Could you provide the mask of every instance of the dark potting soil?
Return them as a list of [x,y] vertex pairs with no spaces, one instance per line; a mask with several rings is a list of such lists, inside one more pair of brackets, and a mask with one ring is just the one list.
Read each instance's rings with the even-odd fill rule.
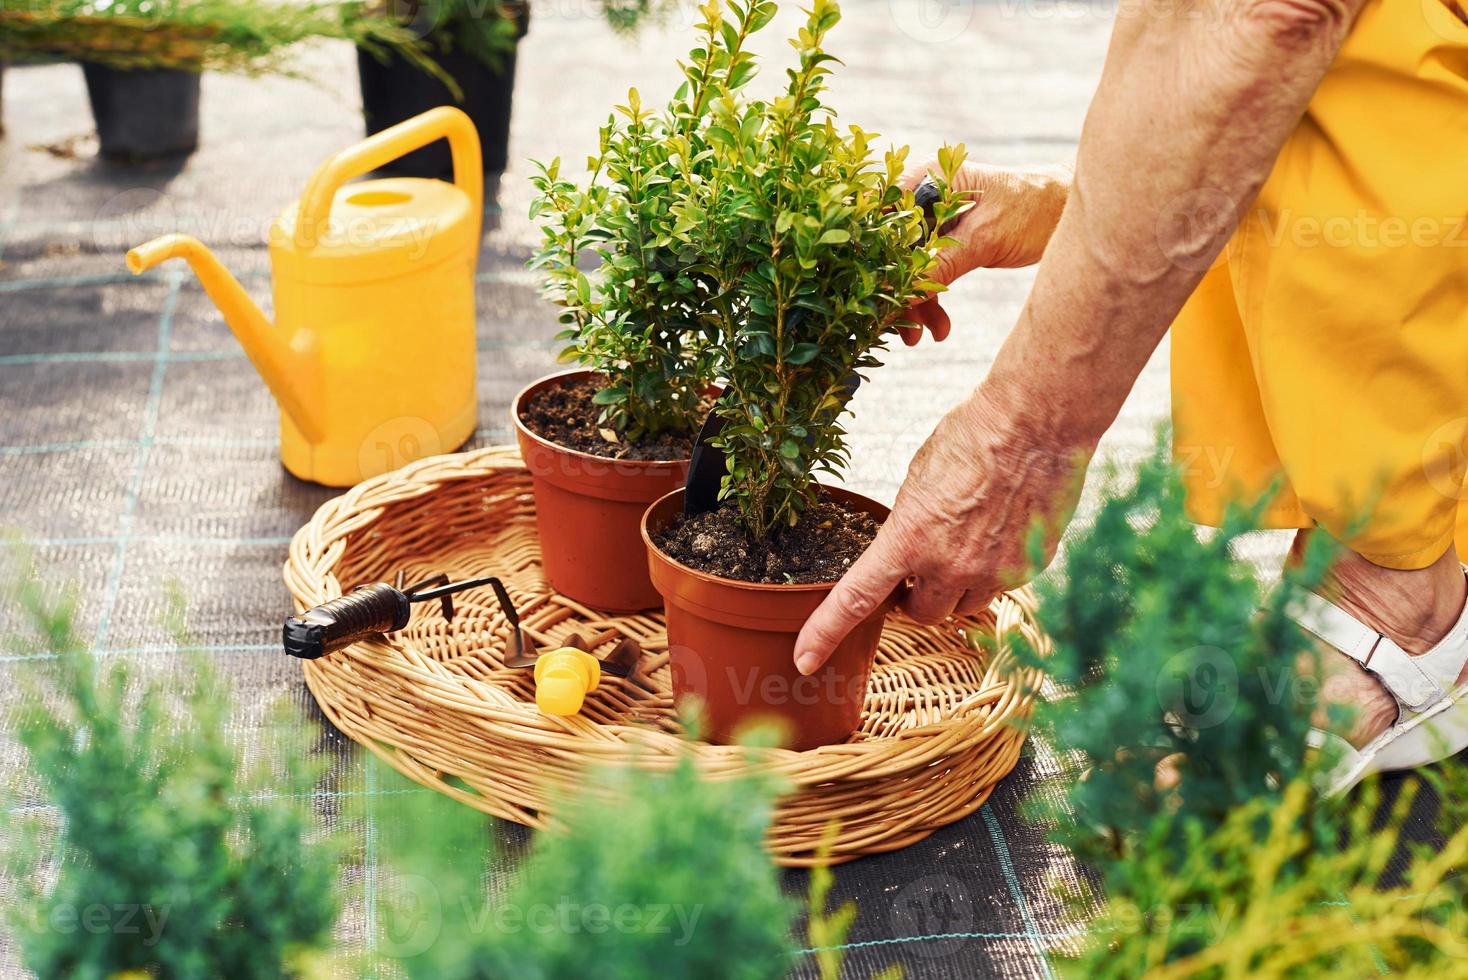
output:
[[705,573],[748,582],[778,584],[835,583],[873,540],[880,525],[870,514],[852,509],[832,498],[824,498],[804,514],[799,525],[773,533],[763,542],[754,541],[739,521],[737,506],[728,500],[715,509],[692,517],[679,516],[656,536],[656,543],[668,556],[685,565]]
[[597,422],[604,408],[591,400],[601,386],[595,378],[578,378],[563,384],[542,389],[525,402],[521,416],[525,425],[538,435],[566,448],[610,458],[641,460],[684,460],[691,456],[695,434],[663,434],[630,442],[609,440]]

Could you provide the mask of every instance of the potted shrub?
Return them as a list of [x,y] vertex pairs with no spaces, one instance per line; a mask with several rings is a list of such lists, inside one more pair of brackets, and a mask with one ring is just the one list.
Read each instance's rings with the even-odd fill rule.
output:
[[[506,170],[518,44],[528,31],[530,16],[529,0],[369,0],[363,9],[374,16],[392,16],[423,40],[434,65],[381,46],[359,49],[358,66],[366,130],[369,135],[442,104],[455,104],[471,117],[479,133],[485,172],[498,173]],[[453,166],[446,145],[435,144],[395,161],[382,169],[394,175],[450,179]],[[602,12],[615,31],[626,33],[664,10],[664,0],[601,0]]]
[[192,154],[197,147],[199,124],[200,72],[172,68],[124,69],[93,61],[83,61],[82,68],[99,143],[99,155],[107,159],[128,162]]
[[[425,45],[438,70],[429,69],[421,61],[390,49],[361,47],[358,51],[358,69],[366,131],[369,136],[439,105],[455,104],[469,116],[479,133],[485,172],[502,172],[507,166],[510,121],[518,43],[528,30],[530,10],[526,0],[444,0],[427,4],[412,0],[378,0],[364,8],[371,13],[394,13]],[[385,165],[381,172],[402,176],[444,179],[452,178],[452,161],[447,146],[439,142]]]
[[[563,307],[564,361],[580,362],[582,369],[541,379],[517,394],[511,412],[521,451],[533,476],[544,573],[557,591],[595,607],[625,611],[655,607],[661,601],[648,576],[639,523],[648,504],[684,483],[695,434],[707,413],[717,354],[704,329],[711,316],[716,284],[698,268],[698,252],[679,237],[675,210],[682,181],[715,179],[708,135],[713,103],[739,90],[753,74],[753,57],[742,49],[745,39],[773,16],[775,4],[762,2],[747,11],[727,40],[721,38],[718,6],[701,25],[702,45],[685,64],[685,84],[664,111],[649,110],[634,89],[601,132],[600,154],[590,162],[590,179],[582,186],[563,177],[559,159],[543,166],[533,180],[539,192],[531,214],[542,217],[543,245],[530,264],[545,271],[547,295]],[[577,266],[589,252],[601,260],[591,276]]]
[[338,3],[259,4],[244,0],[110,0],[0,0],[0,57],[21,60],[75,58],[82,63],[102,156],[108,159],[131,161],[190,154],[197,146],[200,75],[205,69],[247,73],[293,73],[285,51],[298,42],[319,38],[349,39],[375,50],[393,50],[428,65],[413,34],[389,18],[360,14]]
[[[714,409],[725,425],[711,445],[723,452],[726,464],[718,507],[694,516],[684,515],[683,491],[674,491],[647,509],[642,529],[654,584],[665,600],[676,696],[701,699],[713,737],[724,740],[753,715],[773,715],[789,728],[789,745],[802,749],[846,739],[859,722],[869,666],[889,603],[874,611],[816,674],[803,678],[792,666],[795,636],[806,619],[873,537],[887,509],[873,500],[817,484],[816,474],[838,474],[849,462],[840,421],[854,389],[853,376],[870,367],[912,302],[937,286],[927,276],[946,240],[929,238],[924,212],[898,184],[907,150],[889,150],[878,165],[867,133],[854,126],[840,130],[820,98],[834,58],[821,45],[840,15],[833,0],[815,0],[803,29],[792,42],[800,58],[783,92],[767,102],[719,92],[705,130],[708,179],[690,173],[680,182],[673,212],[673,243],[690,251],[712,294],[703,317],[727,390]],[[963,209],[944,179],[937,182],[932,218],[939,227]],[[963,164],[963,148],[939,153],[945,178]],[[743,26],[742,9],[731,3],[735,26]],[[724,45],[722,28],[709,45]]]

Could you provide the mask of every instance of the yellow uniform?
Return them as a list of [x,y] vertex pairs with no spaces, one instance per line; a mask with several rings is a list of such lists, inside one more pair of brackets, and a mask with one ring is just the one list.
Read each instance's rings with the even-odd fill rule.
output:
[[1216,524],[1229,500],[1252,499],[1277,486],[1265,523],[1282,528],[1319,526],[1376,564],[1405,569],[1424,567],[1440,557],[1458,532],[1458,552],[1468,557],[1468,97],[1468,26],[1439,0],[1370,0],[1236,233],[1173,326],[1172,359],[1175,447],[1195,520]]

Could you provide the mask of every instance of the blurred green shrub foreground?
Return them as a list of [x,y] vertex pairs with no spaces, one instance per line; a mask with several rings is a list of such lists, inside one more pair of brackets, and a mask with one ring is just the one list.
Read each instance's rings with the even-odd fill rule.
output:
[[[594,771],[523,855],[497,855],[492,821],[431,791],[325,793],[343,804],[330,834],[311,805],[326,776],[310,747],[315,730],[287,711],[277,716],[272,758],[245,758],[228,736],[229,696],[205,662],[193,660],[175,681],[144,681],[119,663],[93,658],[73,633],[71,601],[53,598],[29,572],[10,589],[30,626],[11,639],[24,651],[57,655],[37,662],[31,692],[9,709],[30,763],[6,799],[14,843],[6,857],[9,923],[27,967],[43,977],[253,977],[358,975],[383,966],[412,978],[780,977],[809,954],[825,979],[837,977],[855,907],[826,910],[830,871],[813,873],[806,908],[786,895],[761,843],[781,787],[768,779],[707,780],[686,760],[668,772]],[[1035,793],[1028,812],[1092,869],[1097,894],[1067,895],[1088,933],[1055,964],[1066,974],[1101,977],[1468,976],[1468,896],[1460,873],[1468,859],[1468,779],[1457,764],[1424,774],[1441,796],[1438,846],[1411,844],[1400,833],[1415,794],[1408,788],[1383,810],[1373,785],[1342,803],[1318,798],[1305,745],[1312,678],[1295,665],[1308,648],[1284,614],[1292,591],[1317,581],[1330,556],[1317,549],[1269,593],[1232,549],[1258,512],[1241,508],[1218,534],[1201,535],[1187,522],[1176,477],[1160,448],[1128,484],[1111,475],[1105,501],[1040,585],[1041,621],[1056,643],[1046,665],[1065,694],[1040,705],[1036,726],[1070,772],[1062,794]],[[331,953],[333,933],[351,933],[354,907],[370,928],[367,953]],[[377,810],[372,850],[353,852],[344,831]]]
[[[1312,776],[1333,762],[1309,753],[1306,736],[1321,687],[1316,653],[1286,613],[1298,592],[1319,583],[1333,556],[1325,535],[1315,534],[1303,560],[1270,589],[1262,585],[1252,564],[1235,556],[1240,537],[1256,528],[1266,501],[1234,509],[1217,532],[1201,533],[1186,517],[1182,484],[1170,461],[1164,435],[1129,483],[1110,471],[1096,516],[1071,539],[1056,567],[1039,583],[1040,623],[1055,645],[1045,664],[1053,682],[1071,695],[1039,702],[1036,732],[1069,770],[1062,796],[1033,792],[1027,813],[1093,870],[1101,895],[1070,896],[1090,932],[1068,973],[1097,978],[1163,977],[1468,976],[1468,888],[1460,875],[1468,861],[1468,777],[1457,760],[1411,778],[1384,813],[1374,782],[1344,800],[1325,800],[1312,789]],[[1442,801],[1434,827],[1447,844],[1432,848],[1404,840],[1402,829],[1421,780],[1431,781]],[[1332,708],[1332,728],[1349,722],[1348,714]]]

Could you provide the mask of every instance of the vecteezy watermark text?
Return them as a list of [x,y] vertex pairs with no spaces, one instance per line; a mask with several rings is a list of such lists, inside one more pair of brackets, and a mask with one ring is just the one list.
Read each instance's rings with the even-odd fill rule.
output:
[[419,875],[396,876],[395,889],[399,896],[382,922],[378,943],[380,951],[399,958],[415,956],[429,949],[437,940],[448,919],[458,923],[453,927],[478,935],[486,932],[585,935],[621,934],[658,937],[674,947],[683,947],[691,943],[703,912],[703,904],[608,902],[587,901],[564,895],[553,902],[520,903],[506,902],[482,902],[467,896],[448,903],[431,880]]
[[134,903],[99,903],[80,905],[69,903],[58,903],[45,910],[36,909],[29,913],[29,927],[36,932],[50,932],[62,935],[82,933],[94,935],[118,935],[139,936],[142,946],[150,948],[156,945],[161,939],[171,912],[171,906]]

